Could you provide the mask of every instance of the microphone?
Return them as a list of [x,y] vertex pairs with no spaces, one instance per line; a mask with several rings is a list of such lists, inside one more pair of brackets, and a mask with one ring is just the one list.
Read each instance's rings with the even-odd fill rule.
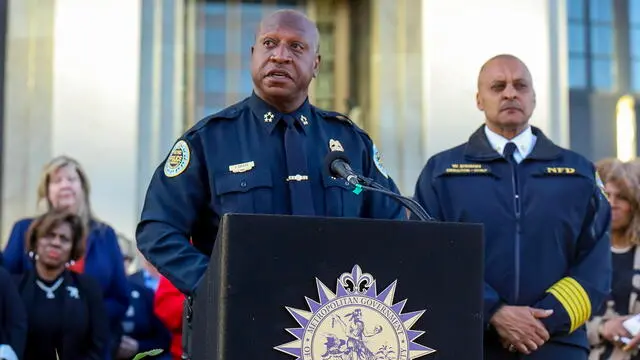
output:
[[324,159],[324,168],[326,173],[333,177],[342,178],[346,180],[355,187],[353,193],[358,194],[364,189],[369,191],[381,193],[391,197],[400,203],[416,215],[422,221],[435,221],[422,206],[413,199],[400,195],[386,189],[381,185],[371,179],[360,175],[351,169],[348,157],[341,151],[330,151]]
[[346,156],[342,151],[332,151],[327,154],[324,160],[324,165],[325,169],[328,169],[328,173],[335,177],[340,178],[346,179],[347,181],[355,186],[359,185],[361,180],[359,176],[351,169],[349,160]]

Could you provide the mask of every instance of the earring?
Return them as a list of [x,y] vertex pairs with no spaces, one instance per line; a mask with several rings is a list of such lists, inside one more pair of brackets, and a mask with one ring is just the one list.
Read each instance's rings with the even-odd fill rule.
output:
[[75,265],[75,261],[73,260],[68,261],[70,262],[65,263],[65,267],[67,267],[67,268],[71,266]]

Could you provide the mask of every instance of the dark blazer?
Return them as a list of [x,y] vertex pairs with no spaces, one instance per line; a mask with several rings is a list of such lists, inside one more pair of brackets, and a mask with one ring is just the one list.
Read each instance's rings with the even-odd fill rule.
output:
[[[104,356],[109,337],[108,318],[99,284],[92,277],[65,270],[62,287],[72,286],[78,289],[79,297],[75,298],[65,292],[63,313],[64,325],[64,333],[62,341],[63,352],[59,354],[61,360],[102,360]],[[29,270],[22,275],[17,277],[19,292],[25,304],[28,316],[31,316],[30,310],[40,305],[35,300],[36,285],[35,287],[36,275],[35,270]],[[30,330],[27,337],[27,343],[24,360],[49,360],[42,352],[52,350],[42,348],[37,338],[32,338]]]
[[[132,274],[127,277],[128,280],[130,285],[133,284],[138,285],[136,286],[141,286],[145,287],[144,271],[143,270],[139,270]],[[132,289],[134,288],[130,286],[131,290]]]
[[27,338],[27,314],[22,300],[19,295],[18,291],[9,274],[4,268],[0,267],[0,345],[6,344],[11,346],[19,359],[22,359]]
[[[112,328],[120,324],[127,308],[129,291],[124,266],[116,266],[116,264],[123,264],[124,260],[118,242],[115,231],[108,224],[92,221],[91,230],[87,238],[87,246],[85,258],[84,274],[90,275],[99,282]],[[26,233],[33,219],[27,218],[15,223],[5,250],[4,258],[5,266],[10,273],[18,275],[34,267],[25,249],[25,239]]]
[[130,305],[122,325],[124,334],[138,341],[139,347],[139,352],[148,351],[154,349],[163,349],[165,354],[169,352],[171,340],[171,335],[169,331],[155,314],[153,305],[155,293],[150,289],[136,281],[130,281],[131,292],[130,299]]

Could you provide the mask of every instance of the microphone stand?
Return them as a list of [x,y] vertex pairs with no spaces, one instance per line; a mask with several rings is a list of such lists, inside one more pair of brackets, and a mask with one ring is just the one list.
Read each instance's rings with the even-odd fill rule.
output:
[[403,205],[418,217],[422,221],[435,221],[435,219],[418,203],[414,200],[410,198],[397,194],[386,189],[381,185],[369,178],[358,175],[358,183],[354,184],[355,188],[352,192],[359,194],[363,189],[369,191],[381,193],[391,197]]

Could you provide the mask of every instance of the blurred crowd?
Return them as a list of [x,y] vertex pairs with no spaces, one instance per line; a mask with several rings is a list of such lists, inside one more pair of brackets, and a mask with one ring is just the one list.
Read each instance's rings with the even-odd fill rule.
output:
[[38,216],[19,220],[14,225],[4,251],[0,255],[0,359],[46,360],[50,359],[71,360],[83,359],[110,360],[132,359],[138,354],[153,350],[163,351],[153,359],[179,359],[183,296],[147,262],[137,252],[134,242],[117,233],[108,223],[108,219],[101,219],[91,210],[89,180],[81,165],[71,157],[59,156],[45,165],[37,191],[40,211]]
[[605,304],[594,315],[587,324],[588,337],[592,348],[590,358],[595,360],[606,359],[617,360],[640,359],[638,352],[638,344],[640,344],[640,335],[632,336],[623,323],[634,315],[640,313],[640,245],[640,177],[640,160],[624,162],[611,158],[602,160],[596,163],[598,172],[604,184],[605,192],[611,206],[611,250],[613,270],[611,292]]
[[[134,242],[117,233],[105,220],[100,219],[91,211],[89,181],[80,164],[72,158],[62,156],[54,159],[44,167],[37,193],[42,208],[39,216],[19,220],[14,225],[5,249],[0,255],[0,359],[76,359],[117,360],[132,359],[137,354],[156,349],[163,351],[156,359],[181,359],[182,316],[184,296],[137,253]],[[613,267],[612,290],[608,300],[586,325],[592,349],[591,359],[640,359],[633,350],[640,341],[640,336],[634,339],[622,324],[640,311],[640,198],[640,161],[623,162],[616,159],[603,159],[596,164],[612,209],[611,232],[611,247]]]

